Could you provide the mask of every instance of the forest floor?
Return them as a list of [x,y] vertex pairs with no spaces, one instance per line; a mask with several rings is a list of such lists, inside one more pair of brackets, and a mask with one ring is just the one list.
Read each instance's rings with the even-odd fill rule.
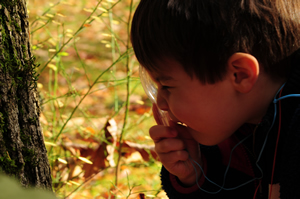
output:
[[93,198],[167,198],[165,194],[161,189],[159,175],[161,165],[153,151],[153,143],[148,134],[148,130],[154,123],[151,111],[151,103],[147,98],[140,84],[138,73],[138,64],[133,53],[129,39],[130,21],[138,0],[31,0],[27,2],[30,26],[30,38],[33,52],[40,66],[38,70],[40,75],[38,85],[42,110],[41,119],[49,159],[52,171],[53,185],[57,197],[70,199]]

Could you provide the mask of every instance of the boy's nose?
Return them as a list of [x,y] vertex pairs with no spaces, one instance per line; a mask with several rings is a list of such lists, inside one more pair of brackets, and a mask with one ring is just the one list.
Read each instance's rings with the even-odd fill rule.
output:
[[160,93],[158,90],[157,97],[157,104],[158,108],[164,111],[168,111],[169,109],[168,104],[166,100],[164,98]]

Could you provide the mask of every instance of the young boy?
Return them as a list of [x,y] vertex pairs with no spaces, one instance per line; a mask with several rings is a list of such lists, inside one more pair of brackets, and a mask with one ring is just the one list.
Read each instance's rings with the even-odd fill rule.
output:
[[[153,108],[154,115],[158,125],[152,127],[149,132],[155,144],[156,151],[163,165],[161,176],[163,188],[170,198],[240,198],[270,198],[293,199],[300,198],[300,121],[300,49],[300,0],[141,0],[133,17],[131,38],[136,57],[158,86],[157,103]],[[170,117],[170,126],[163,126],[157,112],[157,108],[167,111]]]

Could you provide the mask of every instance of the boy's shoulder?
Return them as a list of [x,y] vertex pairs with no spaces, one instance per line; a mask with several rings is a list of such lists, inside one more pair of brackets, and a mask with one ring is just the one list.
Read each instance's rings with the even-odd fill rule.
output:
[[280,165],[278,165],[280,168],[280,188],[281,198],[300,198],[300,193],[298,189],[300,185],[299,176],[300,178],[300,117],[300,97],[294,97],[285,102],[285,104],[289,104],[286,108],[286,113],[289,114],[289,118],[290,118],[287,122],[286,131],[281,132],[283,140],[282,141],[280,161]]

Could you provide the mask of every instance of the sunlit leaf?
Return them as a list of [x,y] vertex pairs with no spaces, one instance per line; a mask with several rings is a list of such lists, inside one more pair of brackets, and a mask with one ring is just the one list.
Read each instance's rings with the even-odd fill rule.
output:
[[101,40],[101,43],[107,44],[110,43],[109,41],[105,40]]
[[118,127],[116,121],[114,119],[110,119],[108,122],[109,124],[106,128],[109,133],[114,137],[115,137],[116,140],[116,136],[118,129]]
[[91,27],[91,24],[85,24],[82,26],[87,27]]
[[48,67],[55,71],[57,71],[57,69],[56,65],[50,63],[49,62]]
[[112,23],[117,25],[121,23],[120,22],[116,20],[113,20]]
[[[54,46],[56,46],[56,43],[54,39],[52,38],[51,38],[47,41]],[[56,53],[56,50],[55,51]]]
[[102,7],[98,7],[98,10],[100,10],[104,12],[108,12],[107,11],[106,9]]
[[101,17],[96,16],[92,16],[92,18],[99,22],[101,22],[103,21],[99,18]]
[[85,21],[87,22],[85,23],[90,24],[92,21],[92,19],[89,19]]
[[[49,131],[45,131],[44,134],[45,137],[51,137],[54,135]],[[41,122],[46,125],[48,125],[48,122],[47,121],[43,121],[41,118],[43,117],[40,117]],[[45,118],[45,120],[46,120],[46,119]]]
[[83,8],[84,11],[92,13],[94,11],[91,9],[87,8]]
[[67,161],[63,159],[59,158],[57,160],[62,163],[65,164],[67,164]]
[[56,100],[54,104],[56,107],[61,108],[64,106],[63,102],[60,100]]
[[128,164],[135,162],[142,162],[144,161],[142,155],[141,157],[141,152],[140,154],[137,150],[136,152],[133,152],[130,156],[125,159],[125,163]]
[[67,185],[72,185],[72,183],[70,182],[66,182]]
[[37,87],[40,89],[42,89],[43,88],[43,84],[39,83],[37,83]]
[[147,194],[146,197],[155,198],[156,196],[155,195]]
[[144,105],[144,101],[140,100],[138,100],[135,101],[137,104]]
[[44,16],[40,16],[39,19],[48,20],[48,17]]
[[90,127],[86,127],[86,131],[91,132],[89,133],[95,134],[95,132],[94,128]]
[[93,164],[93,162],[92,162],[86,158],[83,157],[79,157],[77,158],[84,162],[88,164]]
[[63,1],[60,3],[67,5],[73,5],[71,2],[67,1]]
[[41,20],[39,20],[38,23],[42,25],[45,25],[47,23]]
[[102,35],[108,37],[112,37],[112,35],[111,34],[103,33],[102,34]]
[[57,21],[53,20],[52,21],[53,23],[58,25],[62,25],[63,24]]
[[47,13],[46,16],[50,18],[53,18],[55,16],[52,14]]
[[58,146],[54,143],[45,141],[45,143],[44,141],[45,145],[52,146]]
[[147,135],[143,137],[146,139],[151,140],[152,140],[150,136]]
[[65,52],[59,52],[58,55],[61,56],[69,56],[69,53]]
[[106,149],[107,149],[108,156],[107,157],[108,162],[111,167],[115,167],[116,165],[114,158],[115,146],[107,145]]
[[57,16],[63,17],[67,17],[66,16],[60,13],[57,13]]
[[124,155],[127,157],[129,157],[132,153],[137,152],[139,152],[142,157],[145,161],[149,161],[149,152],[156,160],[157,156],[157,155],[154,150],[154,146],[150,145],[140,144],[127,141],[126,140],[123,144],[123,149],[126,150]]
[[79,186],[80,184],[80,183],[73,181],[68,181],[69,183]]
[[132,104],[130,108],[131,111],[135,111],[135,113],[137,113],[139,115],[143,115],[149,113],[151,109],[151,107],[144,105],[141,104],[135,101],[136,103],[137,104]]

